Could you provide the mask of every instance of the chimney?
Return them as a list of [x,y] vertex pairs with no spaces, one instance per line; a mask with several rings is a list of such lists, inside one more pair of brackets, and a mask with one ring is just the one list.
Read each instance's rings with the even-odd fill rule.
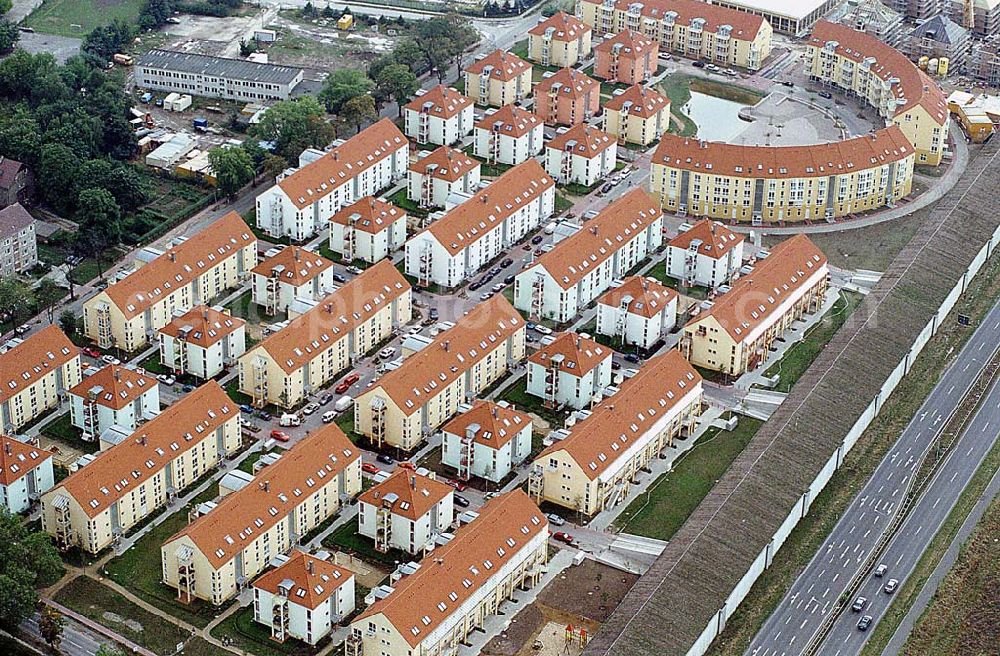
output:
[[202,318],[206,321],[208,320],[209,316],[209,314],[207,306],[203,308],[202,313]]
[[139,444],[143,446],[147,445],[147,436],[144,432],[140,437],[139,440]]
[[312,575],[314,572],[314,564],[312,560],[307,558],[306,561],[306,567],[308,574]]
[[[5,442],[4,445],[4,450],[7,456],[12,456],[12,448],[10,442]],[[0,158],[0,163],[2,163],[2,158]]]
[[335,150],[332,152],[332,156],[334,160],[335,161],[339,161],[339,152]]
[[324,306],[324,310],[329,314],[332,314],[332,303],[326,303]]
[[176,252],[172,251],[171,251],[169,255],[171,262],[176,262]]
[[294,248],[293,253],[294,260],[297,262],[300,261],[300,252],[298,248],[296,247],[292,247]]
[[410,485],[411,489],[415,491],[416,489],[416,476],[415,474],[411,474],[409,475]]
[[484,193],[481,197],[482,202],[485,204],[488,202],[488,194]]
[[263,483],[263,487],[265,492],[269,492],[269,480],[265,480]]
[[450,340],[444,340],[442,344],[444,350],[447,352],[450,350]]
[[121,369],[118,367],[114,367],[113,370],[113,374],[116,381],[120,382],[121,380]]

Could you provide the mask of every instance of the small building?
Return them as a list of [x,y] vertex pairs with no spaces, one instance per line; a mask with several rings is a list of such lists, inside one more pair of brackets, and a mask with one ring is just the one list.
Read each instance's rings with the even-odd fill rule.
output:
[[994,122],[994,118],[988,110],[982,99],[962,91],[955,91],[948,98],[949,111],[958,121],[970,141],[974,143],[983,143],[990,138],[997,128]]
[[54,485],[53,453],[35,445],[26,443],[0,433],[0,507],[13,514],[21,513],[29,509],[33,502]]
[[542,399],[546,407],[559,407],[565,405],[578,409],[588,408],[602,398],[604,389],[611,384],[613,350],[577,333],[566,332],[557,335],[554,341],[540,348],[528,358],[527,393]]
[[173,320],[158,331],[160,361],[162,365],[179,374],[188,374],[203,380],[213,378],[235,364],[246,350],[246,323],[243,319],[231,316],[227,310],[200,305],[184,313],[179,313]]
[[251,271],[252,285],[252,301],[258,305],[263,306],[267,315],[273,315],[279,312],[285,312],[295,298],[303,297],[313,301],[320,300],[335,289],[333,262],[318,254],[297,246],[287,246],[273,256],[262,261]]
[[259,577],[252,583],[254,621],[270,628],[272,639],[281,643],[292,637],[314,646],[331,632],[333,628],[355,610],[355,575],[351,570],[296,549],[284,563]]
[[[945,70],[964,71],[967,63],[972,40],[968,31],[945,16],[938,14],[919,23],[910,30],[900,48],[915,62],[924,58],[940,60],[945,57],[949,63]],[[933,71],[928,67],[927,73],[933,77],[937,77],[940,71],[936,66]]]
[[0,155],[0,209],[17,203],[26,204],[30,203],[34,190],[34,180],[30,169],[24,164],[11,158]]
[[532,65],[512,53],[498,49],[474,62],[464,70],[465,93],[479,105],[500,107],[518,102],[527,96],[531,92],[532,78]]
[[582,73],[570,68],[562,68],[557,72],[542,79],[534,88],[534,111],[546,124],[576,125],[590,120],[600,109],[600,86],[597,81]]
[[392,255],[396,251],[402,247],[406,240],[407,216],[405,212],[392,204],[372,196],[366,196],[339,211],[330,218],[329,241],[330,250],[339,255],[342,261],[350,263],[357,259],[373,264]]
[[606,101],[603,106],[603,130],[622,142],[647,146],[657,139],[669,129],[671,104],[668,97],[637,83],[621,93],[615,92],[610,100]]
[[544,124],[540,117],[528,111],[512,105],[508,105],[496,111],[486,113],[482,119],[475,125],[474,151],[476,156],[487,160],[487,162],[514,165],[521,164],[541,152],[544,141]]
[[611,288],[597,299],[597,319],[596,332],[620,341],[626,345],[632,345],[648,350],[675,326],[678,308],[678,294],[655,279],[638,276],[627,277],[620,285]]
[[451,88],[440,84],[425,92],[419,94],[403,107],[403,112],[406,136],[420,144],[452,145],[458,142],[472,131],[474,120],[474,103],[470,98]]
[[344,31],[349,30],[353,27],[354,23],[353,15],[345,13],[338,19],[337,24],[337,28]]
[[481,167],[480,162],[461,151],[447,146],[442,146],[429,153],[425,153],[409,165],[408,174],[407,197],[422,207],[445,207],[451,194],[471,195],[479,186],[481,178]]
[[37,247],[36,220],[24,208],[18,201],[0,209],[0,279],[28,272],[38,264]]
[[155,149],[146,155],[145,160],[146,165],[164,170],[171,170],[196,148],[197,142],[192,136],[184,133],[175,133],[164,141]]
[[548,18],[541,21],[528,32],[528,55],[529,59],[543,66],[573,67],[590,56],[591,52],[592,29],[575,16],[561,11]]
[[658,45],[655,40],[631,29],[626,29],[614,36],[603,41],[595,47],[595,76],[609,81],[632,85],[641,83],[654,75],[658,67]]
[[577,184],[587,187],[594,185],[614,172],[617,164],[617,142],[605,132],[585,124],[579,124],[558,135],[547,143],[545,150],[545,169],[559,184]]
[[474,476],[499,484],[511,471],[525,460],[531,452],[532,424],[530,416],[503,403],[495,403],[491,401],[477,400],[470,409],[456,416],[442,427],[442,464],[455,469],[460,480],[468,480]]
[[678,235],[668,242],[666,258],[666,273],[686,286],[702,286],[714,289],[721,285],[728,283],[739,270],[743,262],[744,236],[734,232],[721,223],[707,219],[703,219],[692,226],[684,225]]
[[140,422],[151,419],[161,412],[157,379],[119,365],[111,365],[104,367],[69,390],[71,424],[83,430],[83,440],[96,441],[103,432],[112,426],[124,428],[130,433],[136,430]]
[[388,478],[365,491],[358,497],[358,534],[374,539],[376,551],[384,552],[394,549],[417,555],[433,549],[435,540],[443,533],[449,531],[454,520],[453,487],[436,479],[432,471],[425,475],[403,468],[397,468]]
[[205,97],[241,101],[285,100],[291,96],[293,90],[303,79],[304,71],[300,68],[178,51],[153,49],[140,57],[134,67],[135,83],[138,88],[156,91],[175,92]]
[[49,325],[24,339],[14,338],[0,348],[0,433],[13,434],[21,427],[60,405],[65,400],[68,390],[81,381],[81,360],[79,350],[57,326]]

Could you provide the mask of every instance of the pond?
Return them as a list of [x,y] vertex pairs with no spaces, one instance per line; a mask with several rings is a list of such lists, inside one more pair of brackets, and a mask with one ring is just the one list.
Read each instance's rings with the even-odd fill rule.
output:
[[700,139],[711,141],[729,141],[742,132],[749,125],[738,117],[740,110],[747,105],[696,91],[690,91],[691,99],[680,109],[684,114],[692,119],[698,128],[697,135]]

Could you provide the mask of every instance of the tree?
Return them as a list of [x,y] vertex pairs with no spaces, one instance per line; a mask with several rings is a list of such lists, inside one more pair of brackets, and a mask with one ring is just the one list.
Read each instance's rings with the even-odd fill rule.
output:
[[241,37],[239,44],[240,54],[241,57],[245,58],[252,54],[256,52],[256,43],[253,39],[249,41]]
[[338,17],[336,11],[331,7],[328,2],[322,11],[322,17],[329,19],[333,19]]
[[172,13],[172,7],[169,0],[147,0],[139,16],[139,25],[141,29],[146,30],[153,29],[164,25]]
[[399,42],[394,49],[392,56],[396,62],[407,65],[414,74],[419,76],[425,73],[429,70],[429,62],[425,52],[421,46],[412,38],[408,38]]
[[117,648],[110,645],[101,644],[95,653],[95,656],[125,656],[125,652],[122,651]]
[[59,315],[59,323],[60,327],[64,333],[70,336],[76,333],[77,321],[75,313],[70,309],[66,309]]
[[102,265],[106,251],[120,243],[123,231],[120,208],[112,195],[104,189],[86,189],[79,194],[77,205],[76,220],[80,227],[76,244],[78,251],[96,259],[102,279],[103,273]]
[[219,189],[228,197],[232,197],[244,186],[253,180],[255,172],[254,163],[248,152],[242,148],[225,148],[217,147],[210,150],[208,154],[208,159],[217,180]]
[[367,94],[371,91],[374,85],[373,81],[369,79],[363,71],[352,69],[338,69],[328,76],[319,94],[319,98],[324,104],[328,112],[338,114],[345,103],[350,99]]
[[423,50],[431,66],[436,69],[439,80],[443,82],[451,63],[461,69],[461,57],[466,50],[478,41],[478,34],[466,19],[456,14],[446,16],[436,17],[417,22],[414,27],[416,42]]
[[0,508],[0,628],[10,631],[16,629],[21,622],[33,614],[38,599],[36,589],[54,584],[65,573],[58,553],[48,535],[41,531],[31,531],[26,524],[22,524],[19,517]]
[[301,16],[308,18],[315,18],[317,15],[317,11],[311,1],[308,1],[305,5],[301,11]]
[[0,18],[0,53],[5,53],[13,50],[20,38],[20,32],[16,24],[4,18]]
[[393,64],[382,69],[376,81],[376,88],[380,94],[384,94],[384,97],[391,97],[398,104],[398,111],[401,115],[402,107],[416,92],[419,87],[416,76],[405,64]]
[[46,181],[44,185],[37,185],[42,197],[56,212],[71,213],[74,208],[74,202],[76,195],[76,176],[79,166],[79,160],[75,153],[66,145],[55,143],[48,143],[41,148],[38,170],[34,173],[37,179]]
[[356,132],[360,132],[361,126],[363,123],[375,120],[378,115],[375,105],[374,98],[369,94],[352,98],[344,104],[339,115],[341,120],[345,123],[355,126]]
[[50,324],[54,322],[54,312],[56,306],[62,299],[66,295],[66,291],[49,278],[43,278],[36,287],[34,291],[36,304],[38,308],[45,310],[48,320]]
[[16,278],[0,278],[0,313],[10,313],[15,323],[20,323],[20,319],[27,316],[29,309],[34,303],[32,292],[28,286]]
[[333,139],[334,129],[325,119],[324,108],[311,95],[293,100],[281,101],[272,106],[259,123],[251,128],[251,135],[262,140],[275,142],[275,152],[285,158],[287,162],[296,162],[299,155],[306,147],[324,147]]
[[13,0],[0,0],[0,14],[3,14],[7,12],[12,8],[13,4]]
[[44,605],[41,609],[41,615],[39,621],[39,631],[41,636],[54,651],[58,652],[59,647],[62,637],[65,620],[60,612],[48,605]]

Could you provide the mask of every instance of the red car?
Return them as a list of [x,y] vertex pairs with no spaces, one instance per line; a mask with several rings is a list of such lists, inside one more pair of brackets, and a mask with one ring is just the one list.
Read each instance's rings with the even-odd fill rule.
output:
[[347,376],[342,382],[335,387],[335,392],[339,394],[345,393],[350,387],[352,385],[360,380],[360,375],[356,373],[352,373]]
[[468,486],[463,482],[459,480],[455,479],[449,479],[445,482],[454,488],[459,492],[464,492]]
[[553,539],[564,543],[570,545],[574,542],[573,536],[565,532],[559,531],[552,534]]
[[287,442],[290,440],[290,436],[286,433],[278,430],[272,430],[270,433],[270,438],[282,442]]
[[101,358],[101,353],[96,348],[90,347],[85,347],[81,349],[82,353],[90,357],[95,358]]
[[377,466],[371,463],[362,463],[362,470],[370,474],[378,474],[381,470]]
[[398,462],[398,466],[415,472],[416,467],[414,463],[407,461],[402,462]]

